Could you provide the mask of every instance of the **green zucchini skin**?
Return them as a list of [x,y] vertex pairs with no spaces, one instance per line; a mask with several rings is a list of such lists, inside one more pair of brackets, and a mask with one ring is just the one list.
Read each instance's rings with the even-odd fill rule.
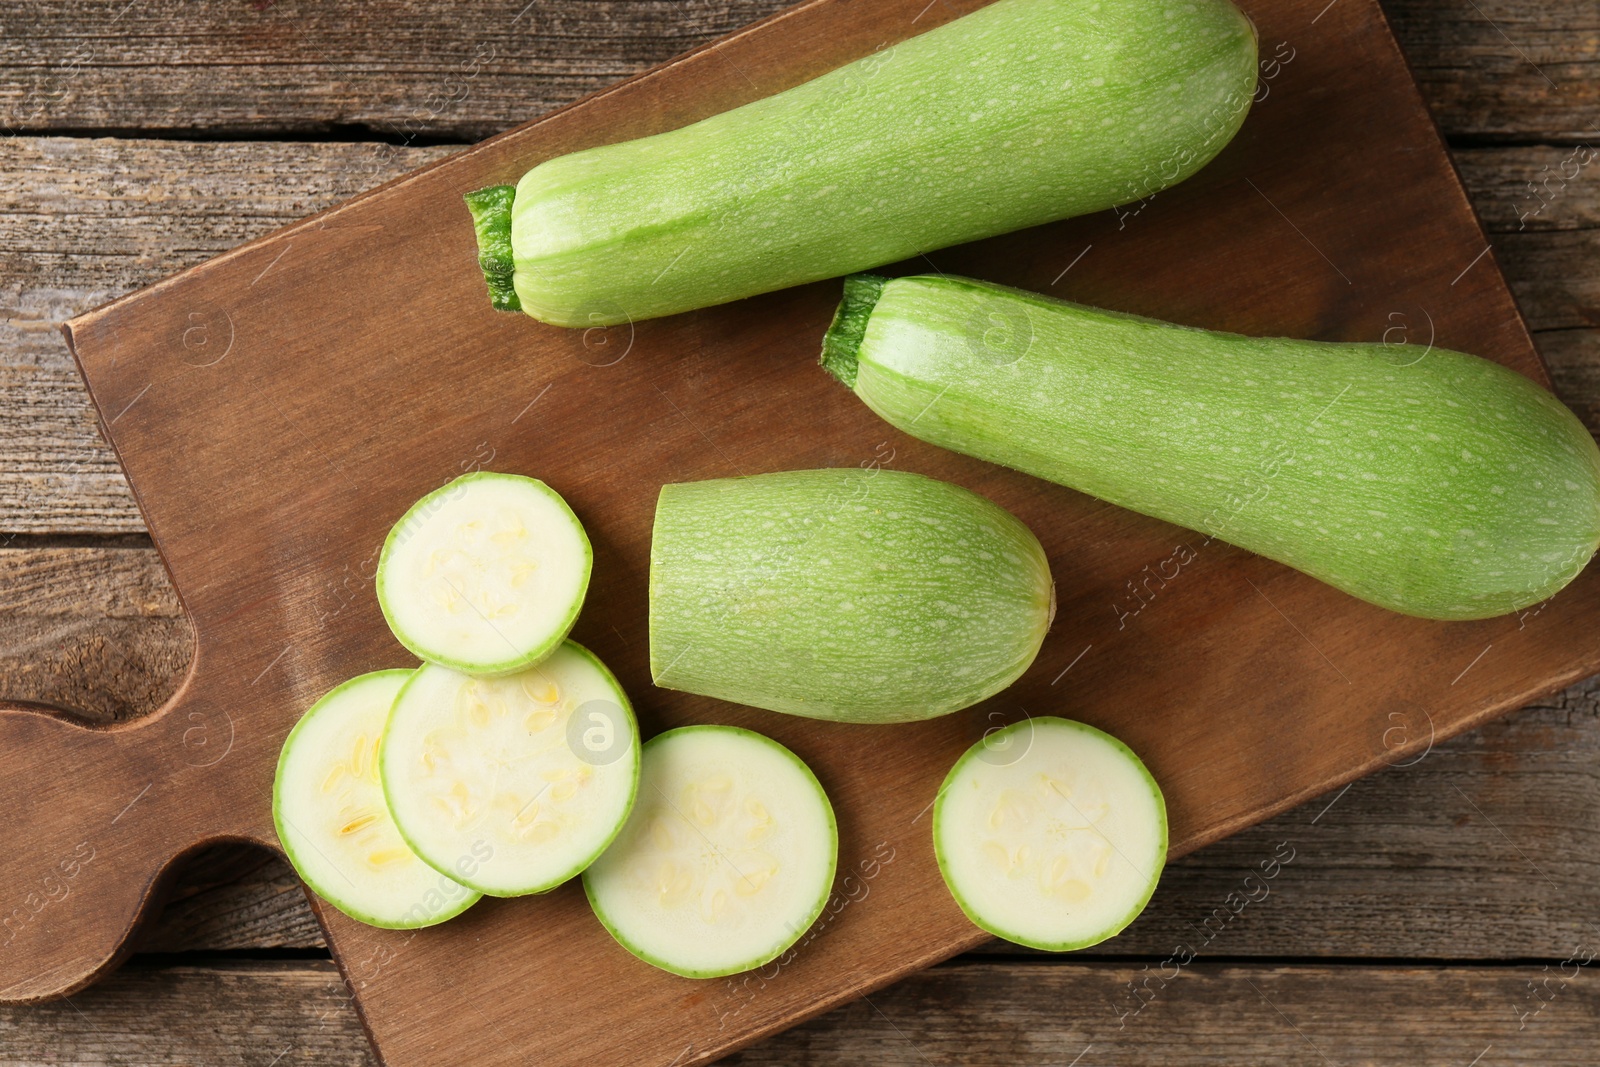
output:
[[1600,544],[1600,449],[1580,421],[1550,393],[1516,373],[1482,358],[1437,348],[1259,338],[1204,331],[1096,309],[961,277],[921,276],[890,280],[850,279],[844,308],[824,346],[823,364],[886,421],[925,441],[1007,466],[1209,535],[1297,568],[1352,595],[1404,614],[1444,620],[1485,618],[1518,610],[1550,597],[1578,575]]
[[523,311],[547,323],[585,328],[678,313],[891,262],[928,251],[1141,199],[1196,172],[1232,138],[1247,112],[1256,84],[1256,40],[1252,24],[1227,0],[1000,0],[971,14],[774,96],[663,134],[559,156],[528,171],[516,186],[510,225],[515,291]]
[[649,606],[651,668],[656,685],[818,719],[873,724],[927,719],[965,708],[1007,687],[1033,662],[1054,613],[1054,592],[1046,556],[1033,533],[1010,513],[965,489],[906,471],[847,468],[775,473],[664,486],[658,502],[652,543]]
[[513,286],[514,260],[511,239],[511,220],[515,186],[503,185],[484,188],[467,194],[464,198],[473,220],[479,252],[478,261],[490,294],[491,305],[495,310],[520,311],[521,305]]

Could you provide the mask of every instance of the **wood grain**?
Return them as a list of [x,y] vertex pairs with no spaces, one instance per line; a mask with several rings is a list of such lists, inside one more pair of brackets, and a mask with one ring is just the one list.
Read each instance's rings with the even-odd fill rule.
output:
[[[1195,963],[1162,989],[1158,979],[1145,984],[1152,970],[1105,964],[1068,964],[1039,967],[987,964],[937,968],[728,1059],[729,1067],[848,1062],[925,1067],[930,1063],[1072,1064],[1175,1064],[1228,1067],[1244,1064],[1469,1064],[1493,1045],[1493,1063],[1579,1064],[1600,1013],[1600,981],[1569,963],[1567,984],[1519,1031],[1527,982],[1544,980],[1543,964],[1518,968],[1307,966],[1238,966]],[[1118,1022],[1130,981],[1156,996],[1137,1014]],[[1553,974],[1571,950],[1549,964]]]
[[230,961],[215,966],[125,967],[108,980],[67,1000],[27,1007],[0,1006],[0,1065],[22,1067],[68,1063],[85,1067],[131,1067],[204,1064],[208,1067],[267,1067],[272,1064],[365,1067],[375,1064],[342,980],[331,961],[264,962]]
[[[882,1067],[926,1067],[930,1064],[1124,1064],[1354,1064],[1379,1065],[1507,1063],[1560,1067],[1585,1064],[1600,1015],[1600,983],[1592,969],[1578,971],[1567,949],[1549,961],[1506,966],[1238,965],[1196,962],[1165,983],[1141,966],[1111,963],[968,963],[934,968],[728,1058],[729,1067],[804,1067],[868,1063]],[[0,1066],[21,1067],[67,1062],[89,1067],[162,1067],[202,1063],[212,1067],[269,1067],[275,1063],[362,1067],[374,1064],[342,983],[330,963],[310,962],[229,962],[214,966],[130,967],[71,1001],[28,1008],[0,1007]],[[464,1058],[496,1035],[480,1028],[456,1050]],[[1119,1019],[1132,982],[1141,990],[1142,1010]]]
[[1536,343],[1551,372],[1554,388],[1593,432],[1600,432],[1600,331],[1586,328],[1564,331],[1548,331],[1535,335]]
[[[6,15],[0,39],[0,127],[27,130],[148,130],[290,136],[307,131],[397,139],[427,137],[474,141],[520,123],[782,8],[781,0],[521,0],[491,5],[464,0],[430,5],[379,3],[348,10],[318,7],[305,0],[241,5],[177,0],[86,0],[72,4],[20,6]],[[1555,140],[1594,138],[1600,98],[1593,19],[1584,5],[1542,0],[1388,0],[1386,10],[1444,131],[1452,136]],[[1311,33],[1297,32],[1290,43],[1312,40]]]
[[0,548],[0,580],[4,609],[0,614],[0,697],[66,707],[100,723],[124,720],[147,713],[171,696],[190,658],[193,634],[153,548],[135,546],[114,548]]
[[[1531,328],[1539,330],[1562,330],[1585,329],[1600,325],[1600,280],[1593,271],[1593,265],[1600,256],[1600,228],[1558,230],[1545,233],[1508,233],[1497,235],[1495,254],[1505,266],[1519,304]],[[1529,284],[1531,278],[1538,278],[1538,284]]]
[[200,143],[21,137],[7,143],[0,186],[0,534],[118,533],[144,530],[115,457],[100,437],[82,384],[58,331],[64,320],[452,152],[447,148],[397,148],[389,145],[252,142]]
[[328,9],[302,0],[254,5],[148,0],[135,5],[107,0],[10,15],[0,42],[0,126],[37,131],[63,127],[270,133],[351,130],[387,138],[444,137],[470,142],[507,129],[782,9],[781,0],[654,0],[409,4],[383,2],[348,11]]
[[183,861],[169,900],[149,924],[138,932],[134,952],[148,954],[208,953],[292,949],[317,950],[326,948],[326,942],[307,901],[303,883],[279,854],[251,845],[215,845]]
[[[1335,920],[1319,927],[1316,920],[1328,917],[1316,908],[1317,891],[1314,887],[1309,894],[1276,892],[1270,907],[1284,906],[1282,926],[1266,922],[1263,917],[1274,913],[1263,910],[1256,913],[1256,921],[1228,926],[1229,945],[1241,945],[1240,953],[1251,954],[1256,930],[1269,930],[1264,951],[1267,955],[1304,950],[1305,939],[1315,939],[1318,944],[1344,945],[1346,936],[1355,933],[1354,944],[1364,936],[1369,944],[1388,946],[1401,954],[1411,954],[1413,944],[1444,945],[1443,954],[1492,956],[1497,950],[1515,956],[1506,946],[1520,943],[1523,935],[1533,930],[1529,944],[1546,944],[1552,929],[1559,940],[1559,927],[1541,927],[1540,917],[1565,914],[1547,902],[1532,908],[1518,908],[1516,894],[1522,887],[1517,879],[1497,879],[1492,876],[1505,870],[1479,840],[1465,863],[1452,851],[1457,845],[1456,820],[1469,827],[1474,814],[1466,810],[1466,804],[1450,825],[1411,818],[1437,795],[1437,783],[1422,774],[1430,765],[1426,762],[1408,771],[1387,772],[1357,784],[1314,829],[1331,828],[1333,815],[1342,811],[1368,818],[1381,830],[1375,836],[1355,829],[1346,840],[1341,841],[1329,865],[1320,867],[1306,866],[1294,873],[1314,872],[1313,878],[1327,877],[1357,892],[1339,892],[1330,911]],[[1480,735],[1490,740],[1486,751],[1477,763],[1459,768],[1459,782],[1467,795],[1483,806],[1499,824],[1555,828],[1553,838],[1547,838],[1563,861],[1571,848],[1583,849],[1588,836],[1585,824],[1593,825],[1593,816],[1585,806],[1593,792],[1577,763],[1564,770],[1559,754],[1565,746],[1577,754],[1590,751],[1582,736],[1570,736],[1565,730],[1575,727],[1580,731],[1587,720],[1582,713],[1560,712],[1535,712],[1488,728]],[[208,861],[195,863],[197,873],[203,867],[212,874],[191,880],[193,893],[186,892],[183,901],[168,913],[173,922],[161,924],[166,930],[151,931],[156,951],[163,945],[186,948],[244,947],[272,942],[306,944],[315,943],[315,935],[308,936],[308,914],[303,907],[293,905],[294,892],[287,892],[282,867],[269,863],[265,869],[259,868],[260,856],[234,849],[217,851]],[[232,1038],[205,1046],[205,1055],[197,1056],[194,1051],[206,1038],[209,1007],[215,999],[203,993],[191,999],[174,992],[174,986],[153,984],[147,987],[142,1000],[125,1002],[118,1008],[105,1008],[97,1003],[90,1006],[89,1013],[104,1036],[93,1036],[81,1041],[70,1039],[37,1054],[39,1060],[65,1055],[87,1062],[192,1062],[197,1058],[204,1062],[255,1062],[256,1044],[264,1034],[273,1032],[268,1020],[246,1034],[229,1030],[226,1023],[213,1032],[230,1034]],[[1550,362],[1559,388],[1593,388],[1598,360],[1594,348],[1594,334],[1582,329],[1555,331],[1540,338],[1541,348]],[[1206,903],[1214,891],[1228,883],[1232,858],[1226,854],[1231,845],[1248,846],[1251,842],[1249,833],[1176,865],[1173,872],[1178,879],[1195,878],[1192,886],[1180,881],[1179,887],[1192,890],[1194,895],[1184,899],[1181,893],[1170,897],[1171,904],[1178,905],[1185,899],[1197,906]],[[33,492],[26,498],[28,506],[17,509],[29,518],[28,512],[42,512],[43,524],[32,529],[91,529],[106,521],[104,515],[72,516],[65,527],[48,525],[60,518],[60,509],[69,491],[66,483],[52,489],[59,497]],[[1526,806],[1513,797],[1505,810],[1484,804],[1485,797],[1478,790],[1495,783],[1496,768],[1515,764],[1518,768],[1519,782],[1527,776],[1539,784],[1526,792]],[[969,1029],[963,1043],[947,1042],[937,1045],[939,1060],[982,1061],[1006,1056],[982,1041],[986,1020],[979,1018],[965,1024]],[[1047,1032],[1059,1013],[1059,1000],[1037,1000],[1014,998],[1027,1004],[1027,1010],[1004,1016],[1025,1031]],[[120,1031],[111,1021],[119,1010],[122,1018],[131,1020],[137,1016],[161,1020],[161,1027],[196,1027],[195,1035],[174,1043],[162,1044],[163,1030],[155,1036],[140,1031],[137,1022]],[[1186,1039],[1208,1043],[1225,1039],[1212,1035],[1234,1017],[1226,1012],[1188,1023]],[[1495,948],[1492,923],[1484,920],[1484,912],[1502,908],[1526,922]],[[273,1003],[278,991],[271,985],[258,988],[253,1001],[241,1003],[238,1018],[265,1019],[260,1006]],[[146,186],[170,189],[173,184],[182,185],[184,170],[156,167],[146,180]],[[318,1062],[366,1062],[362,1060],[339,1058],[345,1054],[329,1046],[308,1047],[303,1041],[299,1050],[310,1059],[314,1055]],[[1395,1032],[1409,1034],[1412,1028],[1410,1021],[1374,1014],[1374,1029],[1381,1033]],[[1436,912],[1437,924],[1430,928],[1426,916],[1412,918],[1415,911],[1425,910],[1430,893],[1441,894],[1448,904]],[[1552,877],[1563,888],[1584,886],[1582,864],[1569,876],[1564,867]],[[1487,92],[1478,95],[1492,97],[1504,88],[1514,97],[1525,88],[1504,77],[1491,81]],[[1486,904],[1481,912],[1473,908],[1471,902],[1475,885],[1482,891],[1484,900],[1496,900],[1503,891],[1510,898],[1507,905]],[[107,711],[116,715],[140,704],[140,699],[120,701],[113,697],[107,700]],[[291,163],[274,176],[291,186],[300,179],[302,171]],[[133,521],[125,526],[106,525],[99,528],[132,529],[139,525],[124,494],[120,499],[123,518],[133,514]],[[1539,729],[1536,733],[1500,733],[1502,727],[1510,730],[1531,717]],[[1530,126],[1511,135],[1520,139],[1550,136],[1549,130]],[[828,1048],[860,1049],[847,1036],[824,1043],[824,1057]],[[1449,930],[1453,921],[1468,934],[1455,948],[1450,947]],[[807,1059],[782,1051],[770,1055],[782,1057],[782,1062],[823,1062],[823,1055]],[[1262,830],[1293,829],[1293,813],[1265,826]],[[155,219],[134,221],[135,227],[151,220],[159,226],[164,220],[159,217],[162,205],[145,205]],[[874,1014],[855,1021],[855,1028],[881,1026],[882,1021]],[[1156,918],[1169,901],[1165,886],[1149,917]],[[1187,1042],[1182,1049],[1168,1049],[1166,1059],[1186,1059],[1191,1050]],[[1416,27],[1405,26],[1407,43],[1416,61]],[[25,1024],[21,1030],[7,1030],[1,1058],[9,1052],[11,1036],[29,1033]],[[98,301],[92,298],[54,317],[58,320],[80,311]],[[1544,1062],[1563,1062],[1559,1045],[1548,1049]],[[45,454],[40,467],[46,470],[57,469],[59,458]],[[1412,792],[1406,786],[1412,782],[1431,782],[1435,789]],[[1433,756],[1443,756],[1468,741],[1463,739],[1440,748]],[[79,406],[64,408],[70,416],[82,416],[81,395],[67,398],[78,402]],[[893,1053],[875,1049],[872,1055],[887,1062],[899,1062]],[[0,516],[7,502],[14,500],[6,487],[0,487]],[[98,236],[90,226],[81,247],[92,248]],[[1519,188],[1499,186],[1492,193],[1497,197],[1521,192]],[[10,383],[18,386],[0,395],[0,400],[28,389],[27,383]],[[1569,392],[1565,395],[1582,411],[1594,411],[1593,405],[1586,409],[1583,400]],[[1344,979],[1323,978],[1327,988],[1345,988]],[[70,256],[59,261],[64,274],[70,275],[73,266]],[[1544,15],[1547,25],[1565,15],[1565,9]],[[1417,921],[1421,936],[1414,943],[1409,936],[1409,927]],[[178,1001],[178,1014],[167,1014],[165,1009],[174,995]],[[1391,14],[1412,9],[1423,5],[1390,5]],[[112,475],[112,511],[121,480]],[[1466,170],[1473,152],[1458,153],[1457,158]],[[54,334],[38,331],[45,344],[54,348]],[[316,171],[316,160],[311,160],[311,184],[324,177]],[[1302,821],[1321,808],[1320,803],[1302,810]],[[1479,210],[1487,215],[1483,194],[1475,189]],[[1367,1057],[1375,1063],[1383,1060],[1383,1050],[1374,1050]],[[1207,868],[1201,862],[1221,853],[1215,868]],[[1252,860],[1248,847],[1237,858],[1247,866]],[[40,443],[49,446],[56,432],[53,427],[50,436],[40,435]],[[245,892],[243,901],[237,891],[259,885],[261,893]],[[1055,994],[1072,1002],[1073,990],[1059,990]],[[1363,795],[1371,795],[1373,807],[1370,811],[1361,804]],[[66,474],[69,480],[81,473],[82,462]],[[353,1016],[347,1015],[343,1025],[354,1034]],[[1181,906],[1173,908],[1172,921],[1182,921]],[[1543,217],[1528,221],[1528,228],[1544,226]],[[1129,933],[1130,939],[1144,937],[1142,926]],[[290,906],[276,910],[274,899],[290,901]],[[329,146],[291,146],[294,150],[306,147],[313,153]],[[1530,261],[1536,271],[1541,261],[1536,250]],[[1555,273],[1558,285],[1567,266],[1563,263]],[[1261,1059],[1281,1060],[1284,1056],[1259,1053]],[[1540,865],[1550,871],[1552,862],[1539,855]],[[1570,1047],[1583,1047],[1580,1037],[1571,1037]],[[1453,75],[1448,62],[1442,69],[1445,79]],[[1587,898],[1581,894],[1574,898],[1582,909]],[[865,1058],[865,1052],[852,1056],[847,1050],[845,1059]],[[937,990],[929,990],[920,995],[938,998]],[[1124,939],[1130,950],[1141,942]],[[1279,889],[1288,890],[1293,883],[1284,880]],[[119,1037],[126,1039],[120,1050],[115,1043]],[[1299,904],[1307,895],[1311,899],[1302,909]],[[9,346],[0,348],[0,353],[10,356]],[[263,91],[257,95],[266,100],[272,93]],[[1400,787],[1391,792],[1388,784],[1398,782]],[[144,154],[136,148],[131,154],[140,158]],[[1158,936],[1152,942],[1159,952],[1160,941]],[[38,290],[29,290],[20,295],[33,296]],[[1262,837],[1263,845],[1278,838]],[[874,1002],[883,1004],[882,996],[874,995]],[[156,277],[159,272],[151,272],[143,281]],[[1361,914],[1366,907],[1374,909],[1370,915]],[[1466,175],[1470,184],[1475,185],[1471,172]],[[267,1062],[271,1057],[262,1055],[258,1062]],[[43,1043],[20,1048],[43,1048]],[[1236,1054],[1235,1063],[1244,1060],[1242,1054]],[[3,1060],[3,1062],[38,1062],[25,1060]],[[179,245],[182,241],[172,241],[167,247]],[[1563,43],[1579,39],[1570,35]],[[1384,936],[1373,938],[1374,929]],[[73,998],[77,1003],[84,1004],[82,997]],[[1476,883],[1486,872],[1490,877]],[[1393,933],[1397,942],[1391,943],[1389,935]],[[1423,69],[1424,80],[1428,77],[1428,68]],[[989,1025],[999,1016],[991,1014]],[[1208,908],[1201,908],[1201,914],[1210,913]],[[778,1062],[770,1058],[758,1062]],[[1409,813],[1401,818],[1395,812]],[[7,288],[0,283],[0,294]],[[1337,862],[1348,857],[1348,864]],[[1553,746],[1541,742],[1554,740]],[[1423,1057],[1411,1056],[1407,1062]],[[1448,129],[1451,120],[1444,116]],[[1473,947],[1488,944],[1488,949]],[[1440,17],[1425,13],[1426,18]],[[1572,818],[1562,818],[1569,811]],[[1515,225],[1516,215],[1509,216]],[[1390,1001],[1397,999],[1391,992]]]
[[1392,0],[1384,5],[1433,112],[1448,135],[1516,141],[1595,141],[1600,125],[1600,39],[1596,39],[1593,11],[1557,0]]
[[[1,720],[16,745],[71,744],[85,777],[106,779],[90,822],[162,782],[71,899],[98,899],[96,914],[69,902],[20,932],[17,955],[58,964],[48,973],[8,972],[10,996],[42,996],[93,975],[172,851],[217,836],[271,840],[255,807],[283,731],[311,695],[395,653],[359,592],[330,628],[324,598],[420,487],[472,454],[463,435],[496,424],[489,406],[548,385],[536,440],[509,439],[498,462],[546,474],[612,543],[581,631],[641,694],[637,602],[650,494],[617,491],[754,466],[836,463],[884,430],[822,390],[796,340],[826,319],[832,294],[815,287],[638,328],[631,362],[599,384],[571,337],[519,320],[462,317],[478,283],[447,265],[472,259],[463,228],[444,223],[463,189],[509,177],[535,157],[681,122],[794,81],[911,24],[913,5],[882,4],[829,26],[821,4],[784,16],[781,36],[748,35],[334,212],[212,261],[196,272],[71,324],[79,360],[201,637],[196,669],[166,713],[119,732],[122,751],[11,716]],[[1208,325],[1329,336],[1361,335],[1403,299],[1428,300],[1441,327],[1537,378],[1542,372],[1492,265],[1454,285],[1447,275],[1482,251],[1465,201],[1373,10],[1348,3],[1319,21],[1326,48],[1310,49],[1218,166],[1158,201],[1121,242],[1097,218],[939,255],[947,267],[1043,288],[1068,244],[1092,236],[1107,249],[1073,277],[1074,296]],[[727,994],[690,990],[619,958],[571,892],[552,894],[533,909],[489,901],[441,930],[399,940],[323,915],[347,971],[372,976],[360,994],[368,1025],[392,1062],[430,1062],[484,1023],[511,1036],[479,1059],[540,1047],[548,1057],[663,1057],[707,1058],[976,941],[940,887],[915,826],[918,801],[971,736],[959,720],[903,730],[891,751],[799,724],[654,692],[653,727],[714,715],[758,724],[801,752],[823,773],[842,812],[846,862],[876,841],[905,843],[905,857],[760,999],[726,1026]],[[1072,697],[1141,750],[1166,784],[1180,853],[1384,762],[1393,717],[1427,705],[1445,734],[1592,667],[1563,637],[1591,605],[1587,583],[1553,602],[1536,633],[1503,655],[1456,686],[1445,681],[1489,631],[1387,618],[1237,553],[1220,552],[1134,636],[1077,669]],[[1078,637],[1106,613],[1103,596],[1169,549],[1168,530],[906,441],[904,463],[980,487],[1039,529],[1075,578],[1057,627]],[[239,739],[225,771],[173,765],[175,725],[199,708],[228,709]],[[591,418],[597,388],[650,448],[618,449]],[[1049,678],[1079,650],[1056,647],[1013,698],[1039,706]],[[786,415],[827,433],[777,439],[759,397],[781,395]],[[1327,96],[1304,87],[1326,85],[1364,53],[1364,95]],[[521,1001],[555,1004],[576,987],[595,1010],[529,1017]],[[1254,11],[1269,40],[1289,13],[1311,25],[1311,6]],[[1371,235],[1428,248],[1437,260],[1379,255]],[[5,801],[42,827],[38,797],[12,788]],[[1352,666],[1348,692],[1318,674],[1331,655]],[[1156,713],[1181,675],[1187,685],[1184,717]],[[1283,611],[1314,629],[1309,652],[1282,630]],[[560,981],[516,963],[561,955]],[[1340,129],[1368,145],[1361,159],[1338,149]],[[1227,277],[1230,302],[1196,282]],[[216,799],[202,811],[177,799],[198,791]],[[1271,226],[1270,254],[1246,238]],[[1362,227],[1336,204],[1363,204]],[[352,400],[381,418],[351,419]],[[1195,676],[1197,658],[1222,669]]]
[[1504,148],[1460,148],[1451,153],[1485,228],[1493,235],[1512,233],[1542,234],[1550,231],[1596,229],[1600,222],[1600,146],[1550,146],[1535,145]]

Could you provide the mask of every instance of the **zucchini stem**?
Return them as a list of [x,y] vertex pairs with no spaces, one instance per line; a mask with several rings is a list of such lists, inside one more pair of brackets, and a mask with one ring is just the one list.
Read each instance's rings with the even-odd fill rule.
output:
[[466,194],[464,198],[472,216],[479,251],[478,262],[489,291],[492,307],[497,310],[517,312],[523,310],[513,285],[514,261],[511,239],[511,218],[516,186],[500,185],[485,188]]
[[848,387],[854,388],[857,375],[858,353],[870,316],[889,278],[871,274],[857,274],[845,277],[843,298],[824,337],[819,362],[831,374]]

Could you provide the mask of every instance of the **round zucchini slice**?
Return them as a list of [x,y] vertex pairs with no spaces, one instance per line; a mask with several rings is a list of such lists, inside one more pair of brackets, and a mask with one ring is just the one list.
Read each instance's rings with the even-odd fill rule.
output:
[[419,500],[392,529],[383,546],[376,577],[378,603],[396,639],[421,659],[473,674],[511,674],[539,661],[559,645],[573,625],[586,593],[592,565],[592,548],[580,523],[562,498],[541,480],[515,475],[479,471],[457,479]]
[[938,866],[958,905],[977,926],[1008,941],[1048,951],[1066,951],[1092,946],[1120,932],[1143,910],[1153,892],[1167,856],[1168,829],[1164,799],[1153,777],[1134,753],[1114,737],[1085,724],[1056,717],[1026,719],[984,738],[957,761],[942,785],[934,806],[933,833]]
[[[393,703],[381,753],[381,777],[390,812],[408,845],[426,862],[486,895],[513,896],[543,892],[577,875],[600,855],[625,823],[638,786],[640,754],[636,723],[628,699],[610,671],[590,651],[568,640],[537,665],[511,676],[474,677],[431,663],[418,669]],[[472,872],[462,869],[470,857]]]
[[413,671],[387,670],[361,675],[331,690],[304,714],[284,742],[274,782],[273,811],[277,833],[289,861],[305,882],[323,899],[354,919],[380,928],[407,929],[432,925],[453,917],[480,899],[480,894],[435,870],[415,855],[398,833],[385,806],[378,768],[380,741],[392,702]]
[[584,888],[597,917],[619,943],[646,963],[691,979],[719,977],[760,967],[782,954],[814,923],[828,899],[837,863],[837,830],[830,802],[814,774],[793,752],[761,734],[731,726],[692,726],[667,731],[645,744],[640,797],[620,837],[584,875]]

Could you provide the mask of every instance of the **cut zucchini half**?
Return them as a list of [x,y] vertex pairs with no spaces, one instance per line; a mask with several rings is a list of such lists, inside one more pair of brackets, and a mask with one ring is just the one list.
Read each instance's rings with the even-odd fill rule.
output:
[[278,763],[273,790],[273,814],[278,837],[293,868],[322,899],[356,920],[383,928],[410,929],[433,925],[453,917],[480,899],[480,894],[435,870],[415,855],[398,833],[385,805],[378,769],[380,741],[391,704],[413,671],[387,670],[361,675],[338,686],[312,705],[287,736]]
[[[544,892],[577,875],[601,854],[623,826],[637,791],[640,757],[637,727],[628,699],[610,671],[588,650],[569,640],[537,665],[510,677],[474,677],[431,663],[418,669],[396,699],[388,721],[380,762],[383,786],[391,815],[408,844],[426,862],[486,895],[513,896]],[[463,856],[477,859],[470,873],[462,869]]]
[[1056,717],[1029,718],[985,737],[959,758],[942,785],[934,805],[933,832],[938,866],[958,905],[975,925],[1010,942],[1048,951],[1067,951],[1092,946],[1119,933],[1143,910],[1155,888],[1167,855],[1168,829],[1164,799],[1153,777],[1134,753],[1114,737],[1085,724]]
[[868,724],[907,722],[953,713],[994,695],[1014,682],[1033,663],[1055,612],[1054,587],[1047,555],[1030,529],[1003,508],[959,486],[905,471],[853,467],[779,472],[662,486],[657,505],[650,555],[649,638],[652,676],[660,686],[812,718]]
[[646,744],[639,801],[617,841],[583,876],[585,890],[597,917],[623,948],[658,968],[689,978],[719,977],[761,967],[792,946],[819,916],[829,896],[837,864],[837,830],[830,801],[812,771],[790,750],[763,735],[732,726],[691,726],[665,732]]
[[576,516],[556,492],[536,478],[478,471],[461,477],[420,499],[392,529],[383,546],[376,577],[378,603],[395,637],[419,658],[471,674],[508,674],[533,665],[558,646],[572,627],[586,592],[592,564],[591,544]]

